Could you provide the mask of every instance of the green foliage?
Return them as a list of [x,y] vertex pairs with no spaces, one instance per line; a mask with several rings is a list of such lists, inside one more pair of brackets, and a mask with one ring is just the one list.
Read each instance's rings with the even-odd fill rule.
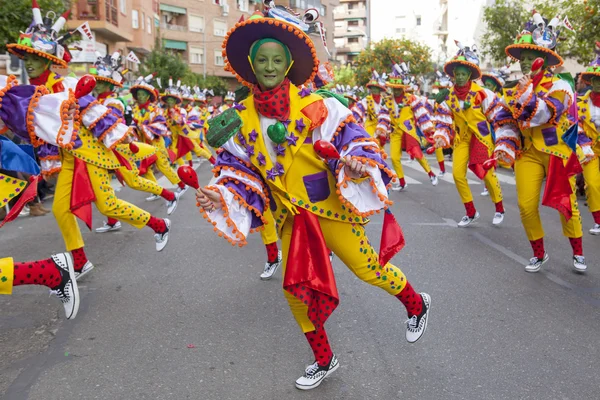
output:
[[183,60],[181,56],[175,52],[171,52],[165,49],[158,34],[154,48],[144,59],[143,62],[140,66],[141,75],[145,76],[152,73],[157,73],[156,78],[160,78],[163,88],[165,88],[171,76],[175,82],[178,79],[182,79],[190,73],[188,65]]
[[507,59],[505,52],[506,46],[512,44],[518,32],[524,29],[526,23],[531,17],[532,10],[536,9],[544,17],[550,19],[557,15],[567,16],[577,32],[574,33],[562,28],[557,50],[563,58],[573,57],[580,63],[588,63],[593,57],[594,42],[600,37],[600,17],[597,12],[600,5],[600,0],[585,0],[581,1],[563,0],[538,0],[531,5],[530,1],[520,0],[496,0],[495,4],[484,9],[484,21],[488,26],[482,37],[482,53],[497,63],[504,64]]
[[[6,0],[1,2],[0,9],[0,53],[5,53],[6,49],[6,44],[12,43],[16,43],[19,37],[20,31],[24,32],[31,23],[33,18],[31,5],[31,1],[27,0]],[[59,0],[37,0],[44,17],[47,11],[54,11],[58,16],[71,7],[71,1]]]
[[356,83],[360,85],[365,85],[369,80],[371,76],[371,71],[374,67],[380,74],[384,72],[390,73],[391,69],[393,63],[402,61],[410,63],[411,73],[415,75],[422,75],[433,71],[433,67],[430,48],[426,46],[408,39],[384,39],[375,43],[368,49],[363,50],[357,57],[356,78]]
[[347,85],[354,86],[356,85],[355,73],[354,69],[350,66],[334,67],[334,75],[335,79],[334,80],[335,84]]

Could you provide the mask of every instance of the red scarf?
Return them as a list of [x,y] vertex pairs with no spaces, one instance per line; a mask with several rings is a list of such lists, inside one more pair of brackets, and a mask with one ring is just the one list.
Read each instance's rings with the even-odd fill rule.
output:
[[399,104],[403,103],[403,100],[404,96],[398,96],[393,98],[395,99],[395,100],[397,104]]
[[114,93],[110,91],[106,91],[108,92],[104,92],[98,95],[97,98],[99,100],[103,100],[107,98]]
[[591,99],[594,106],[599,107],[600,107],[600,93],[595,92],[591,91],[590,94],[590,99]]
[[459,100],[464,101],[466,98],[471,88],[471,81],[469,80],[465,85],[461,87],[459,86],[454,86],[454,91]]
[[138,108],[141,110],[147,110],[149,105],[150,105],[150,100],[148,100],[148,101],[142,104],[139,104],[138,102]]
[[48,80],[49,76],[50,72],[51,73],[50,69],[46,69],[41,75],[36,78],[29,78],[30,84],[37,86],[41,86],[45,85]]
[[371,95],[374,101],[378,104],[380,103],[381,99],[381,94],[373,94]]
[[260,114],[268,118],[272,118],[282,122],[288,120],[290,112],[290,98],[289,94],[290,86],[290,82],[287,78],[277,87],[267,91],[262,91],[257,84],[253,89],[254,97],[254,101],[256,108]]
[[534,90],[539,84],[544,76],[544,72],[542,69],[537,75],[532,78],[532,82]]

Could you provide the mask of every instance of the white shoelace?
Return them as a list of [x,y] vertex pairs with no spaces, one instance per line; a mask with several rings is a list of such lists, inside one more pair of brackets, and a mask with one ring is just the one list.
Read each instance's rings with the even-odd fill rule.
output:
[[311,365],[307,366],[305,370],[306,375],[311,376],[315,374],[318,370],[319,367],[318,362],[316,362]]
[[412,331],[415,331],[417,328],[417,317],[418,316],[414,315],[406,321],[408,329]]

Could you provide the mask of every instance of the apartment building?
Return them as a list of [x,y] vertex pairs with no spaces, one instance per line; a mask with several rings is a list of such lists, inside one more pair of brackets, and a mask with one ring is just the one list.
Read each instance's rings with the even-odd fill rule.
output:
[[[369,8],[371,0],[339,0],[340,4],[334,9],[334,42],[336,50],[335,60],[343,65],[352,63],[361,51],[368,46],[370,39]],[[387,3],[380,0],[379,3]]]

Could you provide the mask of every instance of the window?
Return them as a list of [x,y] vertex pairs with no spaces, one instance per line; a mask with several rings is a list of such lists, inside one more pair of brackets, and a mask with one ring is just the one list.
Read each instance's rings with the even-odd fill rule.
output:
[[322,16],[326,16],[327,7],[325,5],[321,5],[320,13]]
[[338,20],[334,22],[335,25],[334,25],[336,29],[343,29],[344,27],[344,21]]
[[359,26],[359,21],[355,20],[353,21],[348,21],[348,26],[352,26],[357,27]]
[[119,0],[120,8],[120,12],[125,15],[126,15],[126,0]]
[[416,24],[417,26],[421,26],[421,16],[416,16]]
[[214,53],[214,62],[216,66],[224,66],[224,61],[223,57],[222,52],[221,50],[215,50]]
[[152,27],[151,18],[149,17],[147,17],[147,21],[146,25],[147,31],[148,34],[152,34]]
[[301,9],[305,9],[307,8],[306,1],[304,0],[300,0],[300,7]]
[[226,36],[227,28],[227,23],[224,21],[217,20],[213,20],[214,28],[213,34],[216,36],[222,36],[222,37]]
[[247,0],[237,0],[239,10],[244,12],[248,12],[249,5],[249,1]]
[[137,10],[132,10],[132,27],[135,29],[139,29],[138,12]]
[[402,27],[403,28],[396,28],[396,33],[404,33],[406,32],[406,28]]
[[351,37],[347,39],[349,44],[353,43],[357,43],[359,42],[359,38],[357,37]]
[[213,4],[217,5],[221,5],[221,1],[223,0],[213,0]]
[[188,28],[190,32],[204,32],[204,17],[200,16],[193,15],[189,15],[188,18]]
[[189,60],[191,64],[203,64],[204,62],[204,50],[203,48],[195,47],[190,46],[190,60]]
[[355,8],[355,4],[353,3],[348,3],[348,10],[351,10]]
[[145,16],[145,12],[142,12],[141,24],[143,31],[145,28],[145,21],[146,17]]

